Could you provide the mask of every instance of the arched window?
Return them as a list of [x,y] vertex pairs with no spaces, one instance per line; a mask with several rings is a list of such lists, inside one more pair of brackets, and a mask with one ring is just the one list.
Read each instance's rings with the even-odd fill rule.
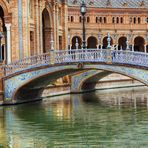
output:
[[98,23],[98,17],[96,17],[96,23]]
[[119,20],[118,16],[116,20],[117,24],[119,23]]
[[74,18],[75,17],[71,16],[71,22],[74,22]]
[[79,20],[80,24],[82,21],[82,17],[80,15]]
[[104,19],[104,23],[107,23],[107,20],[105,16]]
[[120,18],[120,22],[122,25],[123,21],[123,17]]
[[90,21],[90,17],[87,17],[87,23],[91,22]]
[[102,23],[102,17],[100,17],[100,23]]
[[115,17],[112,18],[112,23],[115,23]]
[[136,24],[136,17],[134,17],[134,24]]
[[68,21],[70,21],[70,16],[68,16]]
[[141,22],[141,18],[139,16],[138,18],[138,24],[142,23]]

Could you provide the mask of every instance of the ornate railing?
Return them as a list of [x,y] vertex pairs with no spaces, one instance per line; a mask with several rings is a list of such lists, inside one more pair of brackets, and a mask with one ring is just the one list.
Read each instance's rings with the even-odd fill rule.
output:
[[44,55],[39,55],[23,59],[19,61],[14,62],[8,65],[3,66],[2,69],[5,71],[5,75],[8,75],[22,70],[31,68],[32,67],[36,67],[45,65],[56,64],[68,63],[81,62],[100,62],[112,64],[123,64],[134,65],[143,67],[148,68],[148,54],[146,53],[139,52],[125,51],[120,51],[105,49],[100,50],[96,49],[86,49],[84,50],[80,49],[78,50],[68,50],[54,51],[49,52],[51,53],[42,54]]

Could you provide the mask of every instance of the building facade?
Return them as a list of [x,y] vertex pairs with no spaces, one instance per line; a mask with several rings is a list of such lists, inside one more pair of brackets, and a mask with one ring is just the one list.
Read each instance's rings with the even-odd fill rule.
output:
[[[0,0],[0,34],[1,46],[0,58],[2,63],[7,63],[27,57],[48,52],[49,52],[52,47],[56,50],[72,49],[81,48],[82,44],[82,17],[80,11],[81,0]],[[128,42],[131,51],[135,51],[148,52],[148,0],[132,0],[128,1],[124,0],[86,0],[87,11],[85,19],[87,48],[97,48],[99,49],[107,47],[107,34],[109,33],[111,36],[111,45],[117,50],[125,50]],[[79,45],[76,48],[76,42]]]
[[0,3],[0,22],[1,44],[1,59],[2,59],[4,63],[9,63],[16,60],[31,56],[48,52],[51,48],[51,40],[55,42],[53,42],[53,47],[58,50],[59,49],[64,49],[66,42],[66,32],[67,26],[66,21],[67,15],[66,17],[67,11],[67,5],[64,1],[62,2],[55,0],[1,0]]
[[[127,42],[128,42],[130,50],[135,51],[148,52],[148,1],[140,0],[132,0],[128,1],[122,0],[88,0],[90,1],[86,1],[87,11],[85,17],[86,34],[86,38],[87,48],[98,48],[98,49],[107,47],[107,34],[109,33],[111,36],[111,43],[112,47],[116,47],[114,48],[118,50],[122,49],[125,50],[127,47]],[[80,0],[70,0],[68,4],[68,30],[70,41],[71,48],[76,48],[76,41],[78,42],[81,47],[82,43],[82,17],[80,11]]]

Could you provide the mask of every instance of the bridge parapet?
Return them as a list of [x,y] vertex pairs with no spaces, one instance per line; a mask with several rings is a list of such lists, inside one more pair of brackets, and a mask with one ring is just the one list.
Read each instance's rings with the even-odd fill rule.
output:
[[22,59],[22,60],[14,62],[8,65],[1,67],[4,71],[6,76],[14,73],[20,71],[34,67],[42,66],[45,65],[62,64],[67,63],[92,62],[97,62],[111,64],[123,64],[132,66],[136,66],[143,67],[147,69],[148,67],[148,55],[147,53],[137,52],[117,50],[104,49],[100,50],[96,49],[80,49],[78,50],[68,50],[56,51],[52,51],[52,55],[51,53],[41,54],[43,55],[38,55]]

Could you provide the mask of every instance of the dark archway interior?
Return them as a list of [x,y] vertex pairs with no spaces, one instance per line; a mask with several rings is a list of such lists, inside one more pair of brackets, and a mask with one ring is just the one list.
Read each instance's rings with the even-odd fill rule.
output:
[[98,81],[107,76],[111,74],[113,72],[105,71],[103,72],[99,72],[99,73],[94,75],[86,80],[83,84],[82,87],[82,91],[86,91],[95,90],[96,85],[98,82]]
[[1,6],[0,7],[0,34],[1,32],[3,36],[4,37],[1,39],[1,43],[0,47],[1,45],[0,51],[1,49],[0,54],[0,62],[4,60],[5,58],[5,44],[3,44],[2,40],[5,41],[3,40],[5,39],[2,39],[4,38],[6,33],[6,29],[4,19],[4,12]]
[[140,37],[136,37],[134,41],[134,51],[144,52],[144,38],[143,38],[139,36]]
[[2,7],[0,5],[0,22],[2,19],[2,30],[0,30],[0,32],[3,31],[1,32],[6,32],[6,29],[4,19],[4,12]]
[[146,51],[148,54],[148,44],[146,47]]
[[92,36],[88,38],[87,43],[87,48],[97,48],[97,39],[94,37]]
[[119,51],[122,47],[122,50],[126,50],[127,45],[126,44],[127,38],[125,37],[120,37],[118,41],[118,49]]
[[76,43],[78,43],[78,49],[81,49],[82,41],[80,37],[78,36],[74,36],[72,39],[72,45],[71,49],[76,49]]
[[42,30],[43,34],[43,53],[45,53],[49,51],[50,48],[51,50],[50,40],[51,42],[51,25],[49,13],[46,8],[45,8],[42,13],[42,26],[43,26]]
[[[108,45],[107,39],[108,37],[107,36],[103,38],[103,47],[101,48],[106,49]],[[111,46],[113,43],[113,39],[111,37],[111,44],[110,42]]]

